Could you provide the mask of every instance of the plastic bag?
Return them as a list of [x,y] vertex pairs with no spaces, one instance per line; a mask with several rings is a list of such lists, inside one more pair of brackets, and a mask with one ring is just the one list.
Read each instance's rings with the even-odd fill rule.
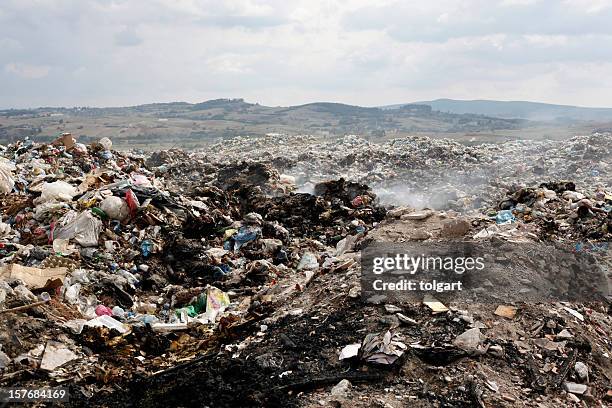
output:
[[106,213],[108,217],[115,220],[122,221],[126,219],[130,214],[130,209],[126,201],[125,201],[119,197],[113,196],[105,198],[100,205],[100,209]]
[[71,201],[74,196],[78,194],[77,188],[63,181],[57,181],[50,183],[44,183],[41,190],[42,193],[40,197],[33,201],[36,205],[41,204],[53,201]]
[[112,142],[109,138],[105,137],[102,137],[98,142],[104,149],[105,150],[111,150],[112,146]]
[[319,264],[316,255],[310,252],[305,252],[299,262],[296,270],[300,270],[304,269],[309,270],[314,270],[318,268]]
[[62,213],[64,208],[70,208],[67,204],[63,203],[53,202],[49,202],[36,206],[34,215],[34,219],[40,222],[46,222],[57,216]]
[[11,227],[9,224],[2,222],[2,218],[0,215],[0,238],[3,238],[7,236],[11,233]]
[[136,212],[140,206],[139,200],[138,199],[134,192],[130,189],[128,189],[125,194],[125,200],[127,203],[130,210],[130,213],[133,217],[136,213]]
[[206,295],[206,312],[204,313],[209,322],[214,323],[218,314],[222,313],[227,307],[230,303],[229,297],[226,293],[219,289],[215,287],[208,287]]
[[133,185],[135,186],[148,187],[152,187],[151,181],[145,176],[144,175],[132,173],[130,176],[130,180]]
[[14,177],[12,173],[15,169],[15,165],[11,162],[4,158],[1,158],[0,163],[0,192],[5,194],[10,193],[13,189],[15,184]]
[[499,211],[496,217],[496,223],[499,225],[509,224],[514,222],[516,219],[511,210],[502,210],[500,211]]
[[96,218],[91,212],[87,211],[82,213],[70,221],[65,225],[59,228],[54,231],[54,238],[73,240],[83,247],[98,246],[98,238],[103,226],[102,221]]

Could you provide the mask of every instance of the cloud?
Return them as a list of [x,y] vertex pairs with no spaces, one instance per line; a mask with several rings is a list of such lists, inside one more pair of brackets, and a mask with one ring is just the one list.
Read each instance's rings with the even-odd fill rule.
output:
[[612,64],[612,8],[609,0],[418,0],[348,0],[336,3],[325,0],[235,0],[227,3],[216,0],[4,0],[0,13],[0,107],[77,105],[112,106],[178,100],[194,102],[221,97],[243,97],[250,101],[274,105],[284,105],[326,100],[371,106],[447,97],[462,98],[530,99],[551,102],[612,106],[612,81],[606,73]]
[[39,66],[20,63],[7,63],[4,67],[6,72],[12,74],[16,75],[22,78],[29,79],[40,79],[48,76],[51,67],[45,66]]
[[365,6],[347,14],[342,22],[347,30],[382,30],[398,41],[425,41],[442,42],[453,38],[497,34],[521,35],[532,34],[559,35],[568,34],[612,34],[612,27],[609,23],[612,17],[612,9],[596,1],[578,0],[569,0],[562,2],[555,0],[528,1],[522,0],[503,0],[499,2],[488,0],[467,0],[460,2],[441,0],[425,7],[422,1],[415,6],[414,2],[394,2],[379,6]]
[[137,35],[133,30],[128,29],[124,29],[114,35],[114,43],[119,46],[130,47],[139,45],[143,42],[142,38]]

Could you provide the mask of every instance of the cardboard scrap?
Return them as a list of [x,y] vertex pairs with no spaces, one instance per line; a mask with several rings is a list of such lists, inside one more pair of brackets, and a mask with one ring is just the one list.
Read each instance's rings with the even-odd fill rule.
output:
[[496,315],[510,319],[514,318],[517,312],[517,308],[513,306],[499,305],[496,309],[494,313]]
[[53,145],[57,145],[62,144],[65,146],[66,150],[67,151],[74,147],[74,146],[76,142],[71,133],[63,133],[63,134],[52,142]]
[[65,267],[42,269],[34,267],[29,267],[16,264],[11,264],[0,267],[0,279],[18,279],[24,282],[25,286],[31,289],[35,289],[55,287],[60,287],[68,271],[69,270]]
[[423,304],[424,304],[431,309],[433,313],[443,313],[448,311],[449,309],[442,303],[432,296],[430,295],[426,295],[423,300]]

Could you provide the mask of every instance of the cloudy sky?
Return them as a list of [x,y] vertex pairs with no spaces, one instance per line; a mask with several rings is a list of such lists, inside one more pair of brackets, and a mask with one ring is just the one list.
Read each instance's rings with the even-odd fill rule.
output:
[[152,102],[181,101],[193,102],[216,98],[241,98],[268,105],[289,105],[318,101],[332,101],[371,106],[439,98],[525,100],[591,106],[612,106],[612,0],[369,0],[266,0],[1,0],[0,5],[0,108],[46,106],[121,106]]

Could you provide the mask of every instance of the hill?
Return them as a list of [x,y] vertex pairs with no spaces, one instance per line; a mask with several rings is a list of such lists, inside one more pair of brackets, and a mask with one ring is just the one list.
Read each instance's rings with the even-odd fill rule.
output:
[[[456,114],[477,114],[503,118],[513,118],[530,120],[535,121],[608,121],[612,120],[612,108],[594,108],[521,101],[472,100],[437,99],[437,100],[417,102],[419,104],[429,105],[434,110]],[[392,105],[383,108],[390,109],[397,108],[404,105]]]
[[498,118],[477,114],[460,114],[438,111],[424,104],[410,104],[394,109],[369,108],[338,103],[320,102],[288,107],[272,107],[246,102],[242,99],[218,99],[193,104],[182,102],[158,103],[126,107],[92,108],[88,107],[58,108],[46,107],[28,110],[0,110],[0,143],[5,143],[27,136],[39,141],[50,141],[63,132],[70,132],[84,142],[106,136],[111,138],[118,146],[132,146],[152,149],[165,146],[194,147],[213,140],[236,136],[256,136],[270,133],[307,134],[329,137],[356,134],[376,139],[417,134],[455,136],[483,132],[494,135],[500,131],[518,131],[535,125],[527,120]]

